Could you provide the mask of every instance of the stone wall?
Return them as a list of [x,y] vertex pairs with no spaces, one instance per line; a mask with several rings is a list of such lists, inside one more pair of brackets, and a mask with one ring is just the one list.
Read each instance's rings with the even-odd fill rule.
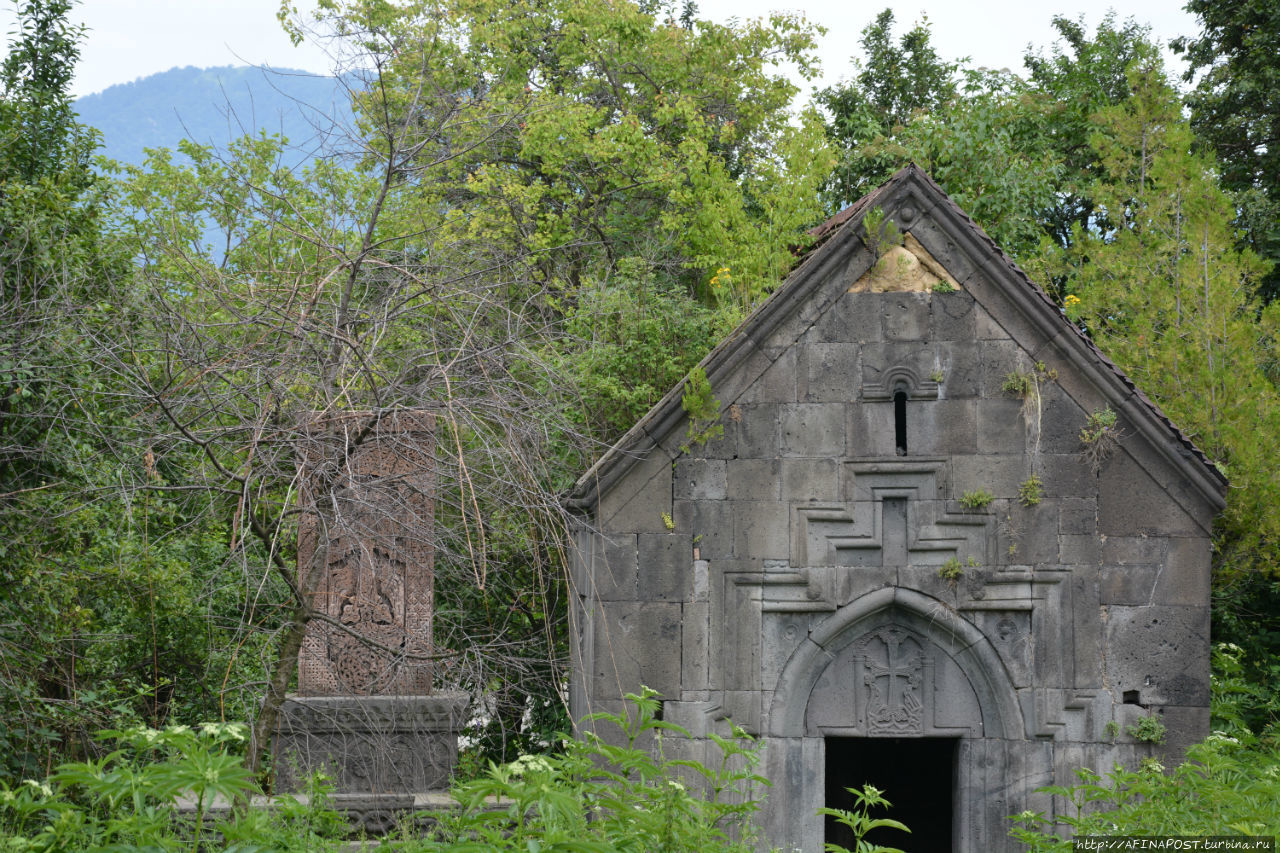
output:
[[[1174,761],[1186,743],[1207,734],[1209,689],[1209,528],[1218,503],[1188,475],[1187,451],[1148,403],[1081,343],[1063,318],[1045,318],[1043,296],[1011,287],[1007,261],[958,228],[949,210],[930,210],[917,193],[886,201],[924,268],[942,266],[955,282],[906,293],[866,285],[885,270],[848,228],[812,257],[787,286],[711,358],[709,372],[724,413],[724,436],[683,453],[684,426],[677,412],[657,410],[630,435],[622,476],[594,469],[578,539],[574,713],[620,709],[619,697],[644,683],[663,694],[665,717],[698,733],[726,732],[729,719],[764,739],[769,792],[763,821],[769,843],[820,851],[826,737],[956,738],[953,831],[956,850],[1012,850],[1005,816],[1027,808],[1051,812],[1056,806],[1034,788],[1073,781],[1077,765],[1103,770],[1154,753]],[[1096,474],[1081,456],[1080,432],[1090,414],[1109,407],[1119,413],[1120,445]],[[1170,738],[1159,748],[1135,741],[1125,727],[1150,714],[1161,716]],[[1033,473],[1043,486],[1040,502],[1028,506],[1019,493]],[[1011,373],[1030,377],[1031,393],[1019,396],[1004,390]],[[987,505],[963,498],[980,490],[994,496]]]

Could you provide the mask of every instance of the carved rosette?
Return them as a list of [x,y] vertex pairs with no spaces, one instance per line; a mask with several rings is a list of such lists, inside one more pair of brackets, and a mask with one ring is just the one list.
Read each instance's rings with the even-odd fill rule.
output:
[[330,418],[308,434],[302,451],[302,507],[298,552],[299,574],[304,587],[314,588],[313,608],[324,618],[312,620],[299,655],[299,694],[314,696],[420,695],[431,693],[432,673],[428,657],[432,651],[434,483],[434,415],[422,412],[403,412],[376,418],[367,412]]

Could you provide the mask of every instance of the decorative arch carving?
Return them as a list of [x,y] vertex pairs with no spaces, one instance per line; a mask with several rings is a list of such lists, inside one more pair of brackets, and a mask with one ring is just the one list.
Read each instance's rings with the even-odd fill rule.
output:
[[[884,588],[858,598],[818,624],[787,661],[778,680],[770,711],[768,733],[771,737],[790,738],[806,737],[806,713],[819,678],[838,655],[853,643],[868,644],[868,638],[887,637],[896,627],[903,636],[919,636],[952,658],[976,694],[981,720],[980,735],[987,738],[1022,739],[1026,729],[1012,683],[994,647],[981,631],[938,600],[910,589]],[[873,729],[868,735],[885,734],[887,730]],[[903,709],[909,709],[918,694]],[[911,680],[902,682],[910,689]],[[908,658],[917,653],[911,648]]]
[[862,391],[864,401],[891,401],[899,391],[905,392],[908,400],[937,400],[940,388],[936,381],[919,376],[914,369],[905,365],[898,365],[888,368],[877,380],[864,383]]

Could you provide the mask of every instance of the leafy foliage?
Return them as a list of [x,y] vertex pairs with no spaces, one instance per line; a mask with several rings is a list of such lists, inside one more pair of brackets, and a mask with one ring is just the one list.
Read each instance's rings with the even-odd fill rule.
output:
[[1106,211],[1100,210],[1092,195],[1094,182],[1101,177],[1101,167],[1090,137],[1095,133],[1094,118],[1099,111],[1127,101],[1131,93],[1128,76],[1129,68],[1138,60],[1148,60],[1157,53],[1150,39],[1150,28],[1130,20],[1118,24],[1110,11],[1098,24],[1092,36],[1083,17],[1077,20],[1055,15],[1051,21],[1058,37],[1047,56],[1043,51],[1029,51],[1024,58],[1033,92],[1048,102],[1049,117],[1038,143],[1063,165],[1055,200],[1041,215],[1041,224],[1055,246],[1069,247],[1075,236],[1073,225],[1082,229],[1107,228]]
[[1095,183],[1090,194],[1113,226],[1106,231],[1076,227],[1072,248],[1054,262],[1068,290],[1080,300],[1068,310],[1110,357],[1228,472],[1234,487],[1219,531],[1227,563],[1262,558],[1280,533],[1280,519],[1273,511],[1280,487],[1272,461],[1277,451],[1272,440],[1280,426],[1280,399],[1268,373],[1277,314],[1254,303],[1255,286],[1268,267],[1252,252],[1235,246],[1231,198],[1216,185],[1212,161],[1192,152],[1192,134],[1157,57],[1133,64],[1128,74],[1132,95],[1119,105],[1099,111],[1092,140],[1104,178]]
[[854,809],[820,808],[818,814],[833,817],[837,823],[850,829],[855,843],[853,852],[840,844],[827,843],[823,848],[831,853],[903,853],[899,849],[875,844],[866,839],[867,834],[877,830],[890,829],[911,833],[910,829],[899,821],[888,818],[870,818],[872,808],[891,806],[880,790],[869,784],[860,789],[846,788],[854,796]]
[[682,396],[682,408],[688,418],[685,451],[693,444],[702,445],[725,434],[723,424],[718,423],[720,402],[714,395],[708,378],[705,371],[700,365],[690,371]]
[[[114,741],[116,748],[96,760],[62,764],[43,783],[30,780],[11,786],[0,786],[0,834],[4,850],[196,850],[210,834],[206,819],[214,802],[226,803],[254,791],[254,784],[236,748],[247,738],[244,726],[209,724],[193,729],[182,725],[159,730],[142,727],[103,733],[104,741]],[[325,808],[324,790],[318,788],[307,805],[291,797],[277,798],[272,807],[217,821],[213,827],[233,853],[316,850],[337,847],[346,823]]]
[[223,679],[217,640],[220,620],[238,618],[235,584],[207,589],[205,568],[218,563],[220,525],[193,521],[198,512],[180,493],[166,491],[177,458],[160,461],[137,428],[138,401],[109,362],[146,357],[124,352],[121,328],[134,322],[142,307],[133,284],[130,243],[113,226],[116,198],[113,183],[91,167],[99,135],[78,123],[67,94],[82,33],[65,21],[70,2],[50,0],[22,4],[20,25],[0,70],[0,446],[0,660],[0,779],[43,773],[60,760],[93,752],[92,731],[142,720],[161,725],[176,706],[200,714],[217,714],[218,702],[203,686]]
[[1187,99],[1196,136],[1215,153],[1221,166],[1222,186],[1233,194],[1246,245],[1273,265],[1258,287],[1263,299],[1270,302],[1280,291],[1280,181],[1280,91],[1276,84],[1280,70],[1280,9],[1267,0],[1190,0],[1185,7],[1199,18],[1202,28],[1200,36],[1175,39],[1170,46],[1187,58],[1186,81],[1198,81]]
[[1028,507],[1037,505],[1041,502],[1044,493],[1042,481],[1038,474],[1034,473],[1020,484],[1018,495],[1019,502],[1024,506]]
[[755,849],[750,818],[758,807],[758,791],[768,782],[753,770],[759,759],[756,746],[737,728],[730,736],[710,735],[717,753],[703,762],[667,757],[664,743],[689,737],[686,730],[656,718],[660,700],[647,688],[639,694],[628,694],[629,707],[624,713],[592,715],[590,724],[605,732],[588,731],[583,739],[562,739],[563,751],[544,755],[526,755],[506,765],[493,765],[479,778],[454,786],[453,793],[461,808],[433,815],[437,825],[426,840],[405,842],[407,851],[551,850],[610,851],[622,849],[688,851],[747,851]]
[[944,62],[930,43],[931,31],[927,18],[902,35],[895,46],[893,36],[894,12],[886,8],[862,31],[859,43],[867,61],[854,60],[854,79],[819,91],[816,99],[831,115],[826,131],[841,155],[827,189],[829,207],[838,208],[862,197],[896,169],[900,162],[890,156],[864,153],[864,145],[892,137],[920,114],[943,110],[957,93],[956,79],[957,64]]
[[963,493],[958,502],[964,507],[968,509],[984,509],[995,499],[994,495],[984,488],[974,490],[968,490]]
[[[1211,701],[1214,731],[1207,739],[1188,748],[1185,762],[1175,769],[1167,769],[1152,760],[1137,769],[1116,768],[1105,778],[1088,768],[1077,769],[1078,785],[1049,786],[1041,790],[1061,799],[1058,820],[1076,835],[1212,835],[1228,830],[1241,835],[1275,835],[1280,829],[1280,820],[1273,806],[1280,794],[1280,745],[1273,725],[1258,736],[1251,727],[1249,717],[1260,691],[1244,677],[1243,652],[1238,646],[1219,643],[1215,648]],[[1034,851],[1067,851],[1072,842],[1054,833],[1053,823],[1043,815],[1027,811],[1014,817],[1013,835]],[[1129,730],[1133,737],[1156,743],[1163,735],[1163,723],[1155,717],[1145,717]]]

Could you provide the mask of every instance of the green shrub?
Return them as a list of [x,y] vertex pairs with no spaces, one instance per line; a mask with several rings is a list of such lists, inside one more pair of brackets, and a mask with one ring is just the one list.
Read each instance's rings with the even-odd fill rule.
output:
[[666,757],[665,741],[689,737],[681,727],[657,719],[658,695],[647,688],[640,695],[628,694],[631,707],[626,714],[595,714],[590,719],[618,726],[622,738],[612,744],[588,731],[582,739],[563,739],[561,753],[524,756],[506,765],[492,764],[481,777],[454,786],[453,793],[461,808],[421,816],[437,822],[428,838],[404,841],[404,851],[488,851],[571,850],[584,852],[626,850],[702,851],[750,851],[755,849],[751,818],[759,806],[754,792],[768,781],[753,772],[758,760],[756,744],[736,728],[731,738],[710,734],[719,754],[715,765]]
[[[206,849],[213,831],[222,837],[217,848],[232,853],[338,850],[346,822],[326,806],[326,791],[314,784],[306,803],[291,797],[273,798],[271,808],[249,810],[210,825],[206,818],[215,799],[225,803],[244,800],[257,789],[238,752],[245,737],[245,726],[208,724],[196,729],[181,725],[159,730],[142,727],[102,733],[103,742],[117,747],[99,759],[61,764],[45,781],[27,780],[14,786],[0,785],[0,850],[62,851],[67,850],[109,850],[184,851]],[[179,809],[180,798],[194,807]]]
[[[1060,807],[1056,821],[1067,825],[1075,835],[1280,835],[1280,737],[1274,727],[1256,735],[1247,725],[1245,714],[1254,692],[1243,676],[1240,648],[1221,643],[1214,649],[1214,674],[1211,700],[1215,732],[1204,741],[1188,748],[1185,762],[1170,772],[1152,759],[1133,771],[1117,767],[1104,779],[1091,769],[1077,769],[1080,784],[1039,789],[1060,798],[1066,809]],[[1066,853],[1072,849],[1071,842],[1053,832],[1055,820],[1029,810],[1014,817],[1013,835],[1026,844],[1030,853]],[[1141,731],[1142,721],[1129,729]],[[1117,735],[1118,725],[1108,730]]]
[[1014,371],[1007,374],[1002,384],[1002,391],[1015,397],[1028,398],[1036,389],[1036,377],[1032,372]]
[[[1188,748],[1187,761],[1171,772],[1152,760],[1136,770],[1116,769],[1105,779],[1089,769],[1077,770],[1080,784],[1039,789],[1063,798],[1069,807],[1056,818],[1071,828],[1075,835],[1280,835],[1280,752],[1274,742],[1264,745],[1217,732],[1203,742]],[[1028,811],[1015,816],[1013,834],[1034,853],[1071,851],[1071,842],[1053,833],[1053,821],[1041,814]]]

